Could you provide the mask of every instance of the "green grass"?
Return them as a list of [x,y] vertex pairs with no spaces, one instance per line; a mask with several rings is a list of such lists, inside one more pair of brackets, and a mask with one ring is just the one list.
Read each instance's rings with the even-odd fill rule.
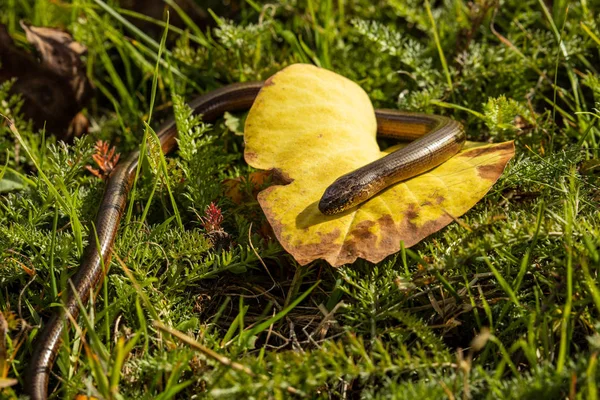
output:
[[[178,15],[182,22],[161,39],[134,25],[143,20],[164,32],[168,16],[160,21],[119,8],[117,1],[0,0],[0,18],[18,43],[27,46],[18,20],[65,28],[89,48],[85,60],[96,91],[86,113],[93,125],[89,136],[65,145],[23,120],[21,100],[9,93],[10,83],[0,84],[0,112],[15,120],[17,133],[0,124],[0,398],[18,398],[38,328],[58,306],[87,244],[95,239],[93,224],[104,183],[87,172],[96,139],[109,140],[122,155],[144,145],[141,166],[104,284],[95,300],[82,305],[82,314],[61,348],[49,387],[55,399],[85,394],[107,399],[169,398],[284,398],[305,396],[309,398],[597,398],[598,356],[600,349],[600,181],[598,172],[600,100],[600,4],[597,0],[573,1],[505,0],[497,11],[493,1],[380,1],[237,2],[237,13],[214,2],[212,28],[196,24],[182,9],[170,7],[169,21]],[[470,140],[491,141],[516,140],[517,154],[491,192],[456,223],[376,265],[361,261],[334,270],[322,261],[300,267],[265,231],[266,222],[248,184],[240,184],[244,201],[238,205],[225,196],[224,180],[248,176],[252,171],[242,160],[241,114],[231,115],[209,127],[189,112],[183,100],[231,82],[261,80],[293,62],[309,62],[333,70],[361,84],[376,106],[445,114],[464,122]],[[218,204],[224,216],[223,227],[233,244],[229,249],[214,247],[201,219],[211,201]],[[157,152],[154,131],[172,113],[181,132],[179,151],[166,157]]]

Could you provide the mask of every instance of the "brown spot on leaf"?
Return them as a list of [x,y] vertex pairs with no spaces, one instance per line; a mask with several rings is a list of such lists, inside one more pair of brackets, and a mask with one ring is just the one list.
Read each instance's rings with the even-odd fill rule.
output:
[[[363,258],[373,262],[378,262],[390,254],[399,249],[399,242],[396,244],[394,238],[398,237],[397,227],[390,215],[384,215],[375,221],[366,220],[359,223],[350,231],[338,255],[336,262],[331,265],[338,266],[344,264],[354,262],[358,257]],[[371,227],[375,227],[376,234],[371,232]],[[396,248],[395,250],[389,250]]]
[[332,232],[326,233],[322,233],[318,232],[317,235],[320,241],[316,243],[303,244],[298,246],[294,246],[290,244],[291,249],[285,248],[292,254],[297,254],[300,256],[295,258],[301,265],[305,265],[312,261],[321,258],[328,260],[338,251],[339,245],[334,242],[340,235],[340,230],[336,228]]
[[375,224],[375,222],[369,220],[365,220],[357,224],[355,228],[349,234],[358,240],[365,241],[372,240],[375,236],[370,230]]
[[417,204],[412,203],[410,205],[409,203],[408,209],[405,213],[406,218],[409,220],[413,220],[417,218],[418,216]]
[[512,150],[514,147],[514,143],[511,141],[496,145],[492,147],[486,146],[477,147],[473,149],[467,150],[458,154],[458,157],[465,157],[472,158],[477,157],[483,155],[487,153],[501,153],[508,150]]
[[467,150],[458,154],[458,157],[464,157],[473,158],[484,154],[490,151],[493,151],[493,149],[489,148],[486,146],[481,146],[483,147],[478,147],[473,149]]
[[484,179],[493,180],[497,179],[504,169],[504,163],[500,164],[501,165],[495,164],[477,166],[476,169],[479,176]]
[[331,258],[336,258],[331,255],[338,253],[340,245],[334,242],[341,234],[340,230],[336,228],[332,232],[326,233],[317,232],[318,242],[305,244],[294,244],[292,238],[288,236],[287,240],[283,240],[284,225],[278,221],[278,216],[273,210],[270,203],[264,200],[275,187],[269,187],[260,193],[258,197],[259,203],[272,227],[274,233],[277,238],[286,251],[293,255],[297,262],[301,265],[305,265],[316,259],[325,259],[333,265],[342,265],[340,264],[334,264]]
[[514,149],[514,141],[509,141],[496,145],[495,148],[496,152],[513,151]]
[[258,157],[256,153],[248,151],[247,150],[244,154],[244,158],[247,164],[251,165],[256,161]]
[[421,202],[421,207],[437,205],[438,206],[445,201],[445,197],[437,195],[434,193],[429,196],[430,199],[435,199],[432,201],[428,200],[422,203]]
[[[403,218],[398,229],[400,233],[399,235],[404,242],[404,246],[408,247],[412,246],[420,241],[424,238],[441,229],[452,222],[452,218],[446,214],[442,214],[438,219],[429,221],[421,226],[418,226],[408,218]],[[395,251],[399,251],[399,245],[398,247]]]

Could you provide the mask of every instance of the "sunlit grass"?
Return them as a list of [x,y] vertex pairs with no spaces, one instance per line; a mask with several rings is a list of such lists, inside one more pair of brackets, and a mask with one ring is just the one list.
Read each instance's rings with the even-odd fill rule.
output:
[[[28,362],[40,326],[57,310],[86,245],[95,239],[93,224],[104,184],[86,170],[96,140],[109,140],[122,155],[142,147],[138,175],[104,283],[95,300],[81,305],[82,314],[63,342],[49,387],[57,399],[86,394],[108,399],[217,397],[284,398],[304,395],[309,398],[597,398],[600,298],[598,271],[600,267],[599,170],[582,166],[598,160],[600,94],[598,8],[594,1],[580,2],[506,1],[496,10],[492,2],[353,1],[241,2],[237,12],[215,5],[209,27],[196,22],[172,1],[161,21],[98,0],[48,1],[0,0],[0,20],[19,44],[27,45],[18,20],[65,28],[89,48],[84,60],[97,91],[86,112],[92,127],[88,137],[63,146],[48,133],[35,132],[22,117],[19,100],[9,93],[9,83],[0,84],[0,112],[16,122],[13,129],[0,123],[0,382],[1,397],[14,398],[22,392]],[[356,81],[370,94],[375,106],[440,113],[464,122],[470,140],[487,141],[516,140],[517,155],[489,194],[458,222],[376,265],[360,261],[336,270],[319,261],[301,268],[272,238],[249,182],[250,169],[242,160],[241,113],[208,126],[192,116],[181,101],[231,82],[261,80],[293,62],[308,62],[333,70]],[[156,151],[155,133],[161,121],[173,115],[184,130],[180,153],[165,156]],[[230,247],[214,246],[202,220],[211,201],[220,206]],[[238,179],[242,203],[225,196],[226,179]],[[135,25],[140,21],[156,25],[163,39]],[[177,14],[183,24],[171,25]]]

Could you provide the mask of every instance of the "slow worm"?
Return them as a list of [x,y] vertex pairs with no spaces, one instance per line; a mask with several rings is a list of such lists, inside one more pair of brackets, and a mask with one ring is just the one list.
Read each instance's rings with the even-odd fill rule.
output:
[[[385,188],[431,169],[447,160],[460,150],[465,140],[465,133],[461,124],[446,117],[392,110],[376,110],[378,136],[412,141],[409,145],[337,179],[325,192],[319,204],[319,209],[325,214],[333,214],[347,210],[367,200]],[[60,346],[63,332],[67,324],[66,312],[76,319],[79,314],[78,297],[84,305],[89,300],[91,293],[96,293],[104,274],[103,265],[108,266],[119,225],[136,172],[140,151],[135,151],[118,164],[109,177],[96,220],[96,226],[99,248],[94,240],[90,241],[78,270],[73,278],[73,289],[69,288],[68,297],[63,309],[52,316],[38,337],[29,366],[27,391],[33,400],[45,400],[47,396],[49,376]],[[205,122],[213,122],[227,111],[238,111],[250,108],[264,82],[231,84],[201,96],[190,103],[191,108],[202,115]],[[177,132],[175,122],[171,118],[157,132],[164,154],[168,153],[176,147]]]

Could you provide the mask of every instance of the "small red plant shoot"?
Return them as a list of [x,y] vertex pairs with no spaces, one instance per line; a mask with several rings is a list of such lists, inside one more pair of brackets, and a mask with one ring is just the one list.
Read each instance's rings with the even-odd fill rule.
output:
[[213,203],[215,202],[211,202],[205,209],[205,216],[200,218],[203,226],[207,233],[222,231],[221,224],[223,221],[223,216],[220,208]]
[[221,209],[212,202],[206,207],[204,217],[200,217],[202,225],[206,232],[206,234],[215,249],[220,250],[229,248],[233,245],[232,239],[229,234],[222,229],[221,225],[223,221],[223,217]]
[[95,169],[91,166],[87,164],[86,169],[94,175],[102,180],[106,180],[117,164],[120,156],[120,153],[115,154],[115,147],[109,148],[109,143],[101,140],[98,140],[95,146],[95,153],[92,157],[95,163],[98,165],[99,169]]

